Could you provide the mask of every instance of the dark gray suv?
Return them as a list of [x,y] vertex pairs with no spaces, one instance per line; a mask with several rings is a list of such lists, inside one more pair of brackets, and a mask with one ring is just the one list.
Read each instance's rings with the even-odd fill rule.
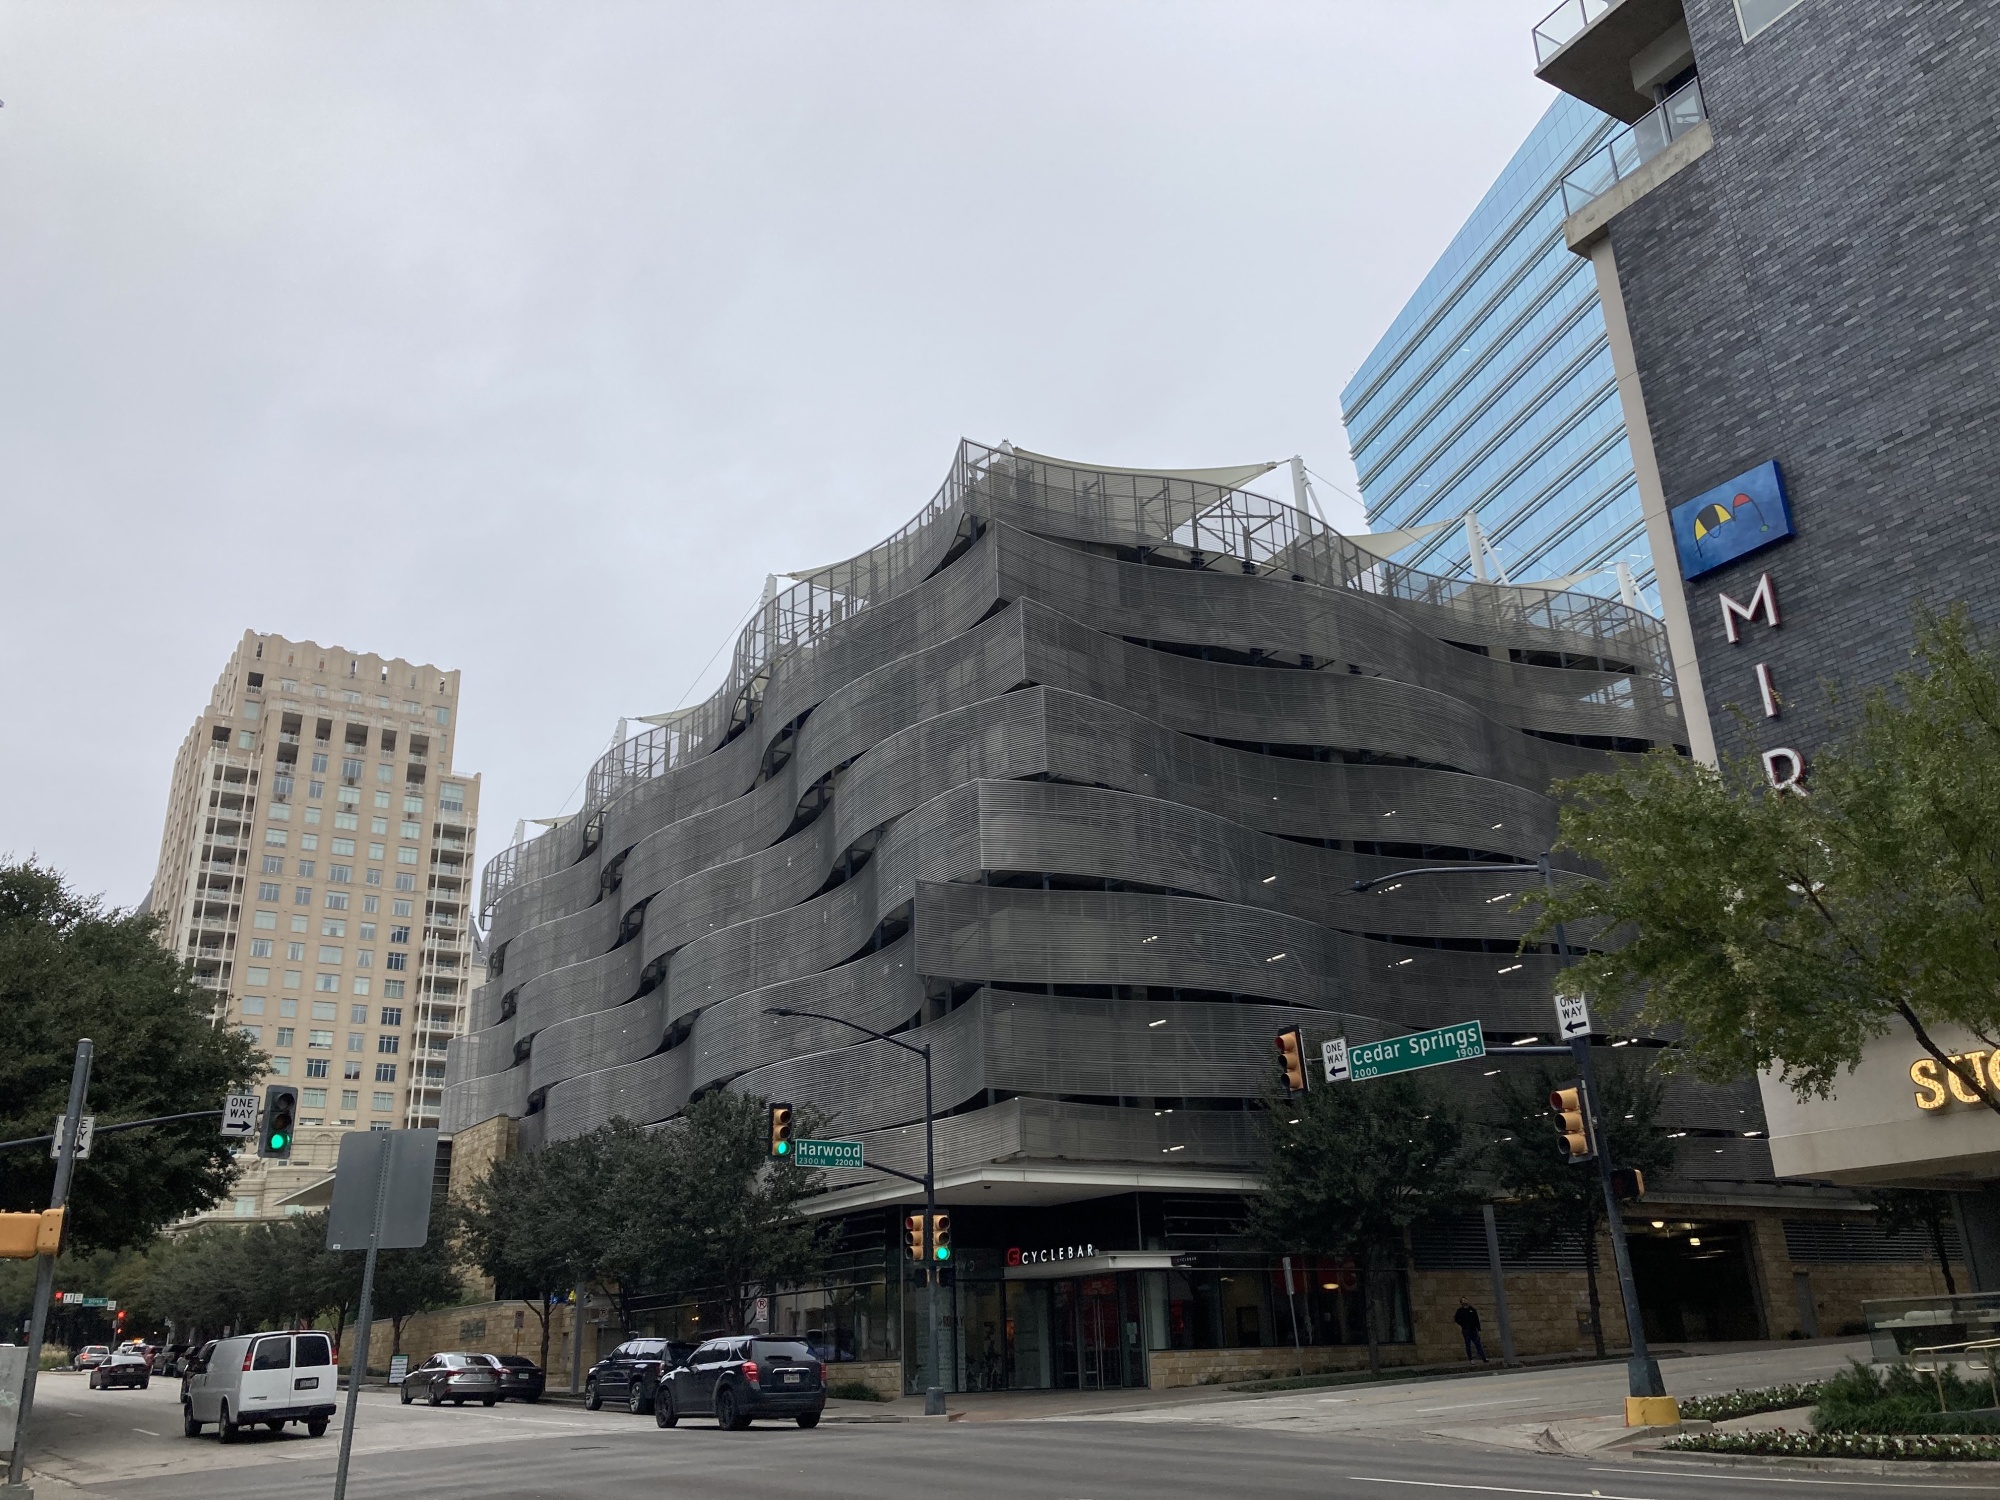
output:
[[663,1428],[673,1427],[682,1416],[713,1415],[719,1427],[741,1431],[758,1418],[791,1419],[804,1429],[818,1425],[826,1400],[824,1365],[803,1342],[751,1336],[736,1336],[706,1341],[662,1379],[654,1404],[656,1423]]

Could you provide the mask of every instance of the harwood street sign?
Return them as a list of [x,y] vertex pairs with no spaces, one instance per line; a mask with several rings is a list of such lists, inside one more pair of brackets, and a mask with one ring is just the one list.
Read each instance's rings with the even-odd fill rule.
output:
[[802,1139],[793,1142],[793,1158],[797,1165],[818,1168],[859,1168],[864,1166],[863,1145],[860,1141],[819,1140]]
[[1323,1047],[1323,1056],[1328,1082],[1366,1079],[1460,1061],[1477,1059],[1486,1055],[1481,1023],[1477,1020],[1363,1044],[1348,1044],[1345,1038],[1336,1039]]

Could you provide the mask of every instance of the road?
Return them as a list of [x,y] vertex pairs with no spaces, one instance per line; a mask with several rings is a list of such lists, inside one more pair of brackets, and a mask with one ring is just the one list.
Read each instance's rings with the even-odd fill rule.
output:
[[[1306,1500],[1465,1500],[1474,1495],[1624,1500],[1854,1500],[1881,1495],[2000,1496],[2000,1472],[1873,1474],[1716,1467],[1647,1456],[1583,1457],[1538,1452],[1517,1442],[1521,1427],[1544,1421],[1601,1421],[1606,1367],[1268,1397],[1147,1404],[1136,1410],[1043,1415],[1037,1402],[1010,1421],[1001,1397],[969,1402],[971,1421],[831,1424],[807,1432],[785,1423],[728,1434],[703,1421],[661,1432],[649,1419],[554,1404],[455,1409],[404,1408],[384,1392],[364,1393],[349,1494],[358,1500],[574,1500],[640,1493],[668,1497],[864,1497],[880,1500],[1198,1500],[1237,1495]],[[295,1428],[229,1446],[179,1436],[176,1382],[158,1381],[147,1391],[89,1391],[80,1377],[53,1375],[42,1381],[37,1406],[41,1437],[34,1449],[38,1500],[54,1495],[157,1500],[321,1500],[330,1494],[339,1428],[315,1441]],[[1676,1362],[1676,1388],[1734,1383],[1740,1362]],[[1816,1349],[1816,1363],[1840,1362]]]

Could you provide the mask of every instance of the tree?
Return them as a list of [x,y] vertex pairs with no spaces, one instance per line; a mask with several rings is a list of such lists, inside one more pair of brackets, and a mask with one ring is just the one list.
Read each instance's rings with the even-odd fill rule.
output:
[[1755,761],[1726,761],[1720,772],[1661,750],[1620,771],[1562,784],[1561,844],[1600,866],[1605,881],[1577,881],[1543,904],[1537,934],[1561,920],[1629,934],[1629,941],[1585,957],[1562,978],[1564,991],[1643,997],[1643,1019],[1655,1033],[1680,1031],[1682,1051],[1702,1075],[1720,1080],[1770,1068],[1799,1096],[1827,1096],[1870,1041],[1900,1025],[1974,1097],[2000,1112],[2000,1090],[1934,1036],[1934,1028],[1957,1026],[2000,1048],[2000,716],[2000,654],[1979,636],[1961,605],[1944,617],[1919,620],[1913,668],[1867,698],[1853,731],[1814,757],[1805,795],[1773,793]]
[[1949,1197],[1945,1192],[1907,1189],[1879,1188],[1869,1190],[1866,1195],[1877,1212],[1878,1222],[1886,1235],[1893,1238],[1912,1231],[1921,1231],[1929,1238],[1949,1296],[1957,1293],[1945,1236],[1945,1227],[1952,1213]]
[[[0,865],[0,1140],[47,1134],[66,1106],[76,1040],[89,1035],[96,1046],[88,1105],[101,1124],[218,1108],[225,1093],[248,1088],[264,1059],[240,1033],[210,1024],[214,997],[195,983],[191,969],[160,946],[157,920],[105,907],[70,891],[56,872],[33,861]],[[91,1160],[78,1163],[71,1196],[69,1244],[77,1249],[141,1247],[164,1225],[219,1202],[233,1178],[232,1156],[211,1119],[97,1137]],[[0,1208],[21,1211],[47,1206],[54,1165],[41,1150],[0,1151]]]
[[[1579,1243],[1584,1255],[1594,1351],[1605,1356],[1599,1276],[1598,1233],[1606,1218],[1601,1179],[1596,1163],[1572,1164],[1561,1154],[1548,1094],[1574,1080],[1543,1065],[1525,1076],[1504,1077],[1494,1093],[1502,1127],[1491,1148],[1490,1163],[1499,1188],[1513,1200],[1508,1216],[1513,1233],[1522,1244]],[[1656,1177],[1672,1166],[1676,1153],[1672,1142],[1658,1124],[1664,1085],[1640,1063],[1607,1064],[1596,1068],[1598,1089],[1593,1104],[1613,1163]]]
[[539,1365],[548,1369],[551,1312],[556,1298],[584,1283],[597,1264],[597,1213],[579,1200],[579,1182],[587,1182],[595,1169],[594,1142],[558,1141],[538,1150],[497,1161],[459,1203],[453,1229],[460,1254],[494,1282],[497,1296],[518,1299],[532,1309],[539,1320]]
[[1252,1205],[1247,1227],[1252,1241],[1269,1252],[1353,1256],[1358,1269],[1371,1372],[1380,1370],[1380,1334],[1375,1313],[1375,1279],[1390,1257],[1400,1252],[1407,1228],[1450,1215],[1469,1201],[1468,1178],[1476,1152],[1458,1115],[1427,1087],[1410,1078],[1329,1084],[1289,1101],[1280,1093],[1269,1095],[1258,1125],[1270,1153],[1265,1188]]
[[[448,1234],[441,1233],[434,1213],[432,1234],[422,1247],[378,1252],[372,1312],[376,1316],[389,1318],[392,1324],[391,1355],[400,1354],[404,1326],[410,1317],[418,1313],[459,1304],[465,1299],[465,1288],[455,1265]],[[354,1255],[357,1267],[361,1257]]]
[[[665,1176],[651,1182],[662,1214],[656,1270],[659,1289],[684,1296],[711,1290],[719,1296],[728,1332],[745,1330],[756,1295],[817,1274],[832,1246],[833,1225],[803,1217],[802,1204],[819,1189],[813,1169],[800,1167],[793,1157],[773,1162],[768,1155],[766,1100],[720,1089],[691,1104],[674,1127],[657,1133],[666,1146]],[[801,1135],[818,1127],[808,1113],[799,1112],[794,1121]]]

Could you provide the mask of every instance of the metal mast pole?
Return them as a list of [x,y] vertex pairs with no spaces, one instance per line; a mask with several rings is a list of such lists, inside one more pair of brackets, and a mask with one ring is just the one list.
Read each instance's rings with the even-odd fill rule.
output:
[[[1628,1394],[1635,1397],[1658,1397],[1666,1394],[1657,1362],[1650,1355],[1631,1266],[1620,1206],[1614,1186],[1607,1128],[1600,1113],[1588,1034],[1573,1037],[1569,1043],[1582,1079],[1585,1106],[1589,1113],[1616,1274],[1632,1347],[1628,1363]],[[1561,966],[1568,970],[1573,961],[1562,923],[1555,924],[1555,935]],[[1545,887],[1553,896],[1554,886],[1548,853],[1543,853],[1537,864]]]
[[927,1308],[929,1328],[929,1359],[931,1379],[927,1387],[925,1401],[925,1415],[940,1415],[946,1412],[940,1361],[940,1338],[937,1302],[938,1269],[933,1236],[935,1210],[934,1126],[931,1046],[927,1044],[921,1049],[925,1075],[925,1140],[926,1148],[925,1187],[926,1207],[924,1245],[927,1283]]
[[[38,1255],[29,1344],[8,1477],[8,1487],[21,1486],[30,1420],[53,1285],[55,1255]],[[50,1208],[65,1208],[74,1167],[77,1135],[91,1070],[94,1047],[90,1038],[82,1038],[77,1044],[69,1093],[60,1136]]]

